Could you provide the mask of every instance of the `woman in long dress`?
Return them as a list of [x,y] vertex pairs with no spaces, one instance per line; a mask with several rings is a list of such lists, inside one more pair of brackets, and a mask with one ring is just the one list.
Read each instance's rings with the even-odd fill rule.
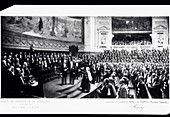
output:
[[83,92],[89,92],[90,90],[90,83],[88,75],[88,67],[84,67],[85,70],[83,72],[83,78],[81,84],[81,86],[79,87],[81,87]]

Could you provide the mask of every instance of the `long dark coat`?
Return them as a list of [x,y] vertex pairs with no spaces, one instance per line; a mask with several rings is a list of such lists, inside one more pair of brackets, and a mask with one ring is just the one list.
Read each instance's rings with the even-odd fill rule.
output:
[[81,84],[82,91],[86,91],[89,92],[90,90],[90,84],[89,79],[87,73],[88,72],[84,72],[83,77]]

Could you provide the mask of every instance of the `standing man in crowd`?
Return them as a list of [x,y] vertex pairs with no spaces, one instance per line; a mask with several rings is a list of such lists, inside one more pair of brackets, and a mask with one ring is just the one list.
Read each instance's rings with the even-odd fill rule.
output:
[[68,60],[64,59],[62,67],[62,77],[63,75],[62,80],[62,85],[66,85],[67,83],[67,72],[68,68],[67,65],[67,61]]
[[70,65],[69,71],[70,69],[70,84],[74,84],[75,76],[75,66],[73,61],[71,59],[70,63],[69,67]]
[[144,78],[143,76],[139,76],[139,81],[137,85],[137,98],[148,98],[148,96],[145,85]]

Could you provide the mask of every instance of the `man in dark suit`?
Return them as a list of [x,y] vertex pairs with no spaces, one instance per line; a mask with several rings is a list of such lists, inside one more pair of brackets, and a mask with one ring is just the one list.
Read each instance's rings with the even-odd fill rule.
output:
[[101,98],[116,98],[116,94],[115,89],[113,85],[113,83],[112,85],[110,81],[107,77],[106,79],[104,79],[102,86],[98,91],[100,99]]
[[70,66],[69,64],[70,68],[69,67],[70,71],[70,84],[74,84],[75,76],[75,66],[73,62],[74,61],[70,61]]
[[75,77],[77,80],[79,76],[78,69],[79,71],[79,66],[78,62],[76,62],[74,63],[75,69]]
[[148,98],[148,96],[145,85],[144,81],[144,77],[143,76],[139,76],[139,81],[137,85],[137,98]]
[[67,78],[66,80],[67,76],[67,72],[68,68],[67,66],[67,62],[64,58],[64,61],[62,67],[62,77],[63,75],[62,80],[62,85],[66,85],[67,84],[67,80],[66,82]]
[[96,67],[94,63],[93,63],[91,67],[92,82],[94,84],[96,81]]
[[1,74],[2,72],[1,77],[1,90],[2,88],[1,92],[2,90],[1,97],[4,98],[12,98],[13,97],[12,93],[13,95],[13,88],[12,83],[13,85],[13,80],[14,76],[11,71],[11,66],[3,65],[2,66]]
[[101,68],[99,62],[97,65],[96,72],[96,77],[97,75],[96,79],[96,82],[100,82],[101,80]]
[[14,77],[13,82],[13,94],[14,98],[22,98],[23,91],[23,87],[25,84],[23,78],[21,74],[21,69],[20,68],[16,68]]

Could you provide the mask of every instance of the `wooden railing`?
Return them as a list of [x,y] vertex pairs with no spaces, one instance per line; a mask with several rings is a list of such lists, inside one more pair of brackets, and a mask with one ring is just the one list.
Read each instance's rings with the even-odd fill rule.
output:
[[146,84],[145,85],[145,86],[149,99],[152,99],[152,97],[150,93]]
[[[102,83],[103,82],[99,82],[95,88],[91,88],[90,92],[85,94],[80,97],[83,98],[99,98],[97,97],[98,93],[97,90],[101,87]],[[92,86],[92,85],[91,84],[91,86]]]

